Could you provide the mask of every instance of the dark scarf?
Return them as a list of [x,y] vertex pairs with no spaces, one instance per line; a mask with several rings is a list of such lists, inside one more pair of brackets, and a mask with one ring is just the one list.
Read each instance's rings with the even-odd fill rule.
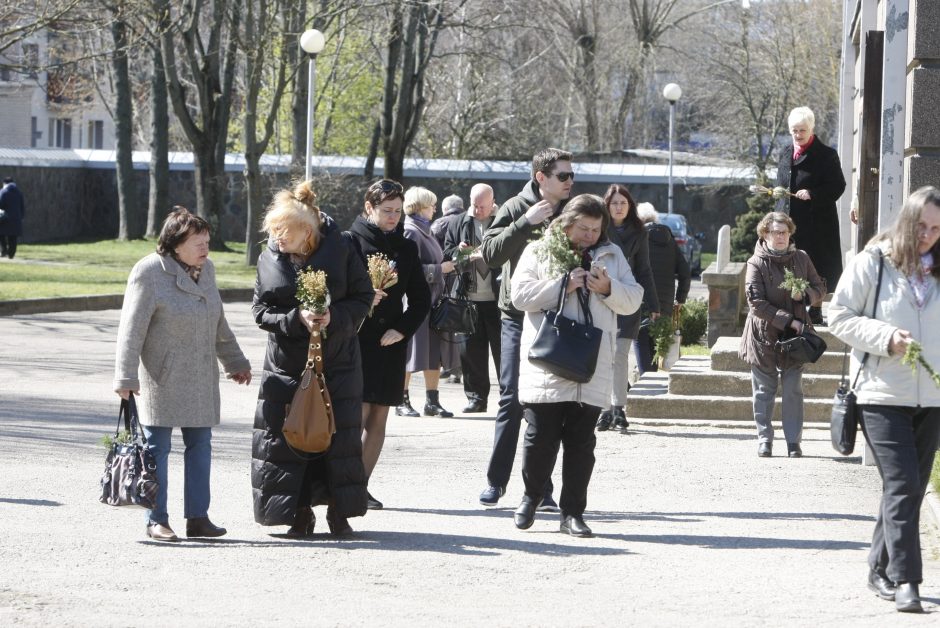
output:
[[202,271],[202,266],[191,266],[183,262],[174,251],[169,254],[180,266],[192,280],[193,282],[197,284]]

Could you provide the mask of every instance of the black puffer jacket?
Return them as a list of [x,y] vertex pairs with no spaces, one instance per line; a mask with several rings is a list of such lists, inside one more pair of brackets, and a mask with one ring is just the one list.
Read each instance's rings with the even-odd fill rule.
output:
[[691,286],[691,272],[688,262],[676,243],[672,231],[665,225],[657,223],[649,223],[645,226],[649,239],[649,260],[659,304],[660,315],[671,316],[674,303],[685,303]]
[[[307,358],[309,332],[300,319],[296,288],[296,272],[287,255],[281,254],[272,239],[259,259],[252,311],[256,321],[269,335],[254,422],[251,477],[255,520],[262,525],[289,525],[293,523],[301,484],[307,465],[323,461],[309,462],[288,448],[281,433],[287,404],[291,401]],[[366,269],[351,245],[332,219],[324,215],[321,241],[305,267],[325,271],[331,299],[330,310],[331,318],[323,345],[324,372],[333,405],[337,431],[325,458],[326,477],[316,478],[312,487],[312,503],[322,503],[327,499],[334,500],[337,514],[347,517],[364,515],[366,508],[366,476],[362,461],[360,433],[363,379],[356,331],[369,311],[374,293]]]
[[628,224],[621,232],[611,224],[608,229],[608,237],[610,241],[620,247],[630,266],[636,280],[644,288],[643,306],[631,315],[618,315],[618,338],[637,338],[642,314],[644,308],[650,312],[659,311],[659,303],[651,269],[649,257],[648,235],[645,229],[632,227]]

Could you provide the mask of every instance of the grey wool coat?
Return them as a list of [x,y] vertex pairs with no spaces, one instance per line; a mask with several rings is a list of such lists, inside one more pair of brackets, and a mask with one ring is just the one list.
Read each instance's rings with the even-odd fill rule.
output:
[[[435,304],[444,295],[445,279],[441,267],[443,260],[443,252],[429,226],[408,216],[404,223],[404,237],[415,242],[418,249],[418,255],[425,279],[431,291],[431,303]],[[409,338],[406,371],[411,372],[439,369],[442,364],[441,336],[429,328],[429,313],[413,335]]]
[[250,369],[250,363],[243,353],[225,318],[212,262],[206,261],[197,285],[174,259],[154,253],[140,260],[130,272],[118,332],[114,390],[128,389],[140,390],[139,407],[141,422],[146,425],[164,427],[211,427],[220,423],[219,362],[227,375]]

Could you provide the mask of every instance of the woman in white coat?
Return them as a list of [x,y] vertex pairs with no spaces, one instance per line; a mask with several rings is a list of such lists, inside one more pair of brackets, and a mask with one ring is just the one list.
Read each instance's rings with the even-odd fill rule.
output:
[[219,363],[223,365],[226,375],[238,383],[247,385],[251,379],[250,366],[225,318],[212,262],[208,259],[210,228],[206,221],[178,206],[165,220],[159,237],[157,251],[140,260],[131,271],[125,294],[118,334],[114,389],[125,400],[132,394],[140,394],[141,424],[150,449],[154,454],[159,487],[154,509],[147,511],[147,536],[158,541],[179,541],[168,522],[167,501],[168,460],[173,427],[180,427],[185,446],[184,507],[187,537],[218,537],[227,532],[208,519],[212,428],[220,422]]
[[593,195],[583,194],[572,199],[552,225],[559,225],[574,249],[581,253],[581,265],[568,272],[567,296],[563,310],[565,317],[585,322],[579,301],[586,300],[594,325],[603,332],[595,373],[589,383],[581,384],[550,373],[528,361],[526,357],[544,317],[544,311],[555,309],[565,274],[564,270],[558,271],[544,249],[546,238],[530,243],[524,250],[511,281],[512,305],[526,313],[521,340],[519,395],[527,425],[523,454],[523,472],[525,495],[514,517],[515,525],[522,530],[531,527],[560,446],[564,447],[562,472],[563,484],[560,500],[561,532],[581,537],[591,536],[592,532],[583,519],[587,497],[587,490],[594,464],[595,433],[594,426],[601,407],[609,403],[612,387],[611,365],[616,345],[617,316],[634,313],[642,303],[643,289],[636,281],[620,248],[606,239],[609,215],[602,199]]
[[[899,612],[922,612],[918,588],[922,578],[919,515],[940,440],[940,390],[921,363],[914,368],[901,362],[912,342],[921,343],[923,360],[934,369],[940,368],[940,346],[935,335],[940,321],[940,189],[928,185],[909,195],[894,225],[872,239],[865,250],[854,257],[840,279],[829,308],[828,318],[831,332],[852,348],[852,376],[860,370],[855,388],[864,435],[871,448],[884,485],[869,557],[868,587],[883,599],[894,600]],[[864,353],[870,354],[862,365]]]

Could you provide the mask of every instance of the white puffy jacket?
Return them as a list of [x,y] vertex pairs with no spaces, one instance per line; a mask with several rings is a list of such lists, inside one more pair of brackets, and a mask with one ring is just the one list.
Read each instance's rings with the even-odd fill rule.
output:
[[889,244],[881,242],[880,247],[885,250],[883,275],[875,318],[871,317],[878,275],[879,259],[877,248],[871,247],[856,255],[844,271],[834,293],[828,312],[829,327],[834,335],[853,348],[848,383],[853,381],[865,352],[871,353],[855,387],[859,404],[940,407],[940,390],[921,366],[914,375],[909,366],[901,363],[901,355],[888,355],[889,340],[896,329],[907,330],[923,347],[923,356],[934,369],[940,368],[940,282],[931,279],[923,310],[917,308],[913,290],[907,278],[893,263],[887,254]]
[[[604,331],[594,376],[589,383],[581,384],[551,374],[530,363],[527,358],[528,352],[544,317],[543,310],[555,310],[563,276],[548,277],[547,262],[538,262],[535,253],[536,242],[531,242],[523,251],[511,280],[511,296],[513,305],[525,313],[520,350],[519,400],[523,403],[546,403],[574,401],[605,408],[609,403],[612,385],[612,363],[616,343],[618,314],[627,315],[637,311],[642,301],[643,289],[635,280],[629,265],[620,248],[608,242],[595,249],[593,256],[595,262],[604,266],[611,280],[611,294],[605,297],[592,292],[589,303],[594,326]],[[576,295],[572,294],[566,299],[563,311],[564,316],[584,322]]]

